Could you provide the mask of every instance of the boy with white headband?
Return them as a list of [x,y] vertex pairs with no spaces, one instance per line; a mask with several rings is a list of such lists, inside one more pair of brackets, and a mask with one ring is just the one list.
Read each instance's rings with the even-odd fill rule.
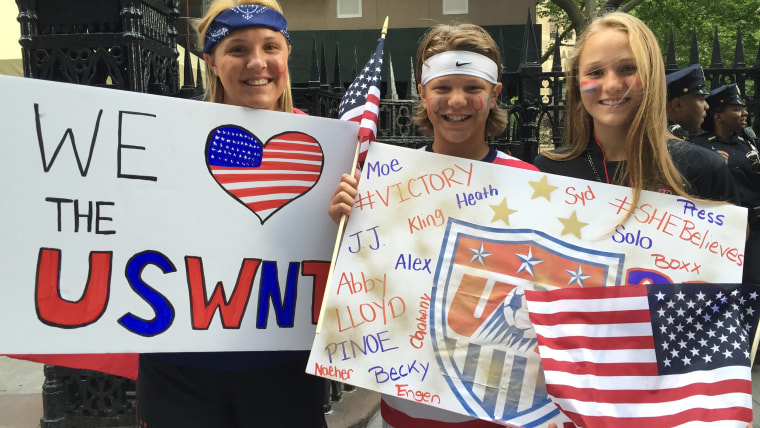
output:
[[[486,143],[486,137],[500,134],[505,129],[507,122],[507,113],[496,104],[502,88],[501,77],[502,68],[498,47],[492,37],[480,26],[469,24],[454,25],[439,25],[429,30],[420,42],[417,53],[416,76],[420,101],[416,106],[414,120],[421,130],[434,138],[432,143],[423,148],[427,151],[524,169],[537,170],[532,165],[493,149]],[[501,425],[388,395],[382,395],[381,412],[384,427],[401,428],[407,427],[418,428],[491,428]],[[338,222],[342,214],[349,215],[354,204],[359,177],[358,173],[353,177],[345,173],[330,203],[329,212],[334,221]]]

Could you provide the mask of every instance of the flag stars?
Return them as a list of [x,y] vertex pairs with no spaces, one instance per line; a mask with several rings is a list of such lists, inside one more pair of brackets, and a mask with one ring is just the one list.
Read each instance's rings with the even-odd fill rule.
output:
[[688,357],[686,356],[682,358],[683,364],[686,366],[691,365],[691,359]]
[[572,211],[574,212],[568,218],[564,218],[558,217],[558,219],[563,225],[563,231],[561,232],[561,236],[568,234],[573,234],[579,239],[581,239],[581,229],[589,224],[578,220],[576,211]]
[[491,220],[492,223],[500,220],[509,226],[509,216],[517,212],[517,210],[513,210],[508,207],[507,204],[506,198],[503,198],[499,204],[495,205],[489,205],[492,210],[493,210],[494,214]]
[[581,265],[579,264],[576,271],[566,270],[566,272],[570,275],[570,279],[567,285],[579,284],[582,288],[584,285],[583,280],[591,277],[591,275],[583,274],[581,270]]
[[518,273],[526,271],[533,277],[535,277],[534,266],[544,261],[542,259],[534,258],[532,255],[532,248],[528,248],[530,249],[527,255],[514,254],[523,262],[517,272]]
[[550,196],[552,194],[550,193],[559,188],[557,186],[553,186],[548,184],[547,176],[545,174],[539,181],[535,182],[529,181],[530,186],[534,189],[534,192],[530,199],[535,199],[539,197],[544,197],[547,201],[551,201]]
[[722,353],[726,359],[728,359],[732,357],[732,351],[731,351],[728,349],[727,349]]
[[489,256],[492,254],[484,251],[484,247],[483,243],[481,243],[479,248],[477,249],[469,249],[469,251],[473,253],[473,256],[470,262],[471,263],[478,261],[484,266],[485,266],[485,257]]
[[656,296],[658,301],[664,301],[664,300],[666,296],[662,291],[658,291],[655,295]]

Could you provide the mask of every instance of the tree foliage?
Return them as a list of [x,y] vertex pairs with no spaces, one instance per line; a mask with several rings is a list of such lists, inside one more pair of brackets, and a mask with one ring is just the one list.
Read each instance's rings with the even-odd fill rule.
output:
[[737,41],[737,30],[741,30],[742,42],[746,63],[751,66],[755,63],[758,51],[758,40],[760,40],[760,0],[736,0],[726,1],[704,0],[647,0],[632,13],[647,24],[657,37],[664,57],[667,53],[668,40],[672,31],[675,44],[676,58],[679,68],[689,65],[692,32],[696,32],[699,62],[705,67],[709,67],[712,61],[714,35],[717,30],[724,67],[734,67],[734,53]]
[[[692,32],[696,33],[698,44],[698,55],[700,63],[708,68],[712,61],[714,35],[717,30],[724,67],[734,67],[734,53],[737,41],[737,30],[741,29],[745,62],[749,65],[753,65],[757,58],[760,35],[760,0],[733,0],[727,1],[705,0],[537,0],[537,15],[543,17],[548,17],[550,22],[556,25],[563,36],[574,33],[579,35],[594,17],[607,11],[621,10],[637,16],[650,27],[658,39],[665,61],[671,30],[674,38],[677,64],[681,68],[689,64]],[[550,59],[553,45],[553,40],[550,47],[544,54],[543,61]]]
[[[550,22],[561,29],[560,40],[565,40],[567,36],[574,33],[580,35],[594,17],[606,12],[618,10],[628,12],[646,0],[537,0],[537,14],[541,17],[548,17]],[[549,58],[553,49],[554,41],[542,58],[542,62]]]

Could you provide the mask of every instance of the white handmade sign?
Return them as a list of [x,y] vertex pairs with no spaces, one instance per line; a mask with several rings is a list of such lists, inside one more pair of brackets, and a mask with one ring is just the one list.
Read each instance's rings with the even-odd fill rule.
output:
[[327,205],[341,174],[351,169],[358,128],[355,123],[75,85],[0,76],[3,154],[0,158],[0,237],[0,353],[65,353],[308,349],[312,340],[337,228],[327,214]]
[[[627,284],[741,281],[747,210],[726,204],[702,203],[670,195],[644,191],[637,207],[631,205],[631,189],[372,143],[360,181],[359,194],[341,244],[327,298],[323,322],[316,336],[306,371],[394,396],[482,418],[523,426],[544,426],[560,414],[545,392],[535,333],[528,318],[524,294],[525,289],[546,290],[559,287],[601,287]],[[632,214],[623,225],[617,226],[628,212]]]

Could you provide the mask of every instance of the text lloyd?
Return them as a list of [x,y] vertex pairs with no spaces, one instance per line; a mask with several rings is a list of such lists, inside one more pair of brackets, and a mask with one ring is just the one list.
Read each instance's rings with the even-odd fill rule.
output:
[[[218,307],[222,324],[225,329],[239,329],[250,298],[255,277],[261,266],[256,315],[256,328],[266,329],[270,302],[275,313],[278,327],[294,327],[297,290],[299,276],[311,276],[313,280],[312,324],[316,324],[329,269],[329,262],[323,261],[292,262],[288,264],[286,284],[282,293],[279,282],[277,262],[258,259],[243,259],[234,290],[228,300],[219,281],[211,294],[207,297],[201,257],[186,256],[185,260],[192,326],[194,330],[207,330]],[[70,329],[82,327],[96,322],[105,312],[109,298],[112,273],[112,252],[91,252],[88,280],[81,298],[75,302],[64,300],[60,295],[59,273],[61,269],[61,249],[41,248],[39,255],[36,276],[35,302],[38,316],[41,322],[51,326]],[[131,288],[150,305],[156,316],[152,319],[143,319],[129,312],[118,319],[118,323],[131,332],[143,336],[154,336],[166,331],[175,320],[175,309],[171,302],[142,279],[142,271],[149,266],[156,266],[165,274],[176,272],[176,268],[169,258],[157,251],[144,251],[133,256],[127,263],[125,271],[127,280]]]

